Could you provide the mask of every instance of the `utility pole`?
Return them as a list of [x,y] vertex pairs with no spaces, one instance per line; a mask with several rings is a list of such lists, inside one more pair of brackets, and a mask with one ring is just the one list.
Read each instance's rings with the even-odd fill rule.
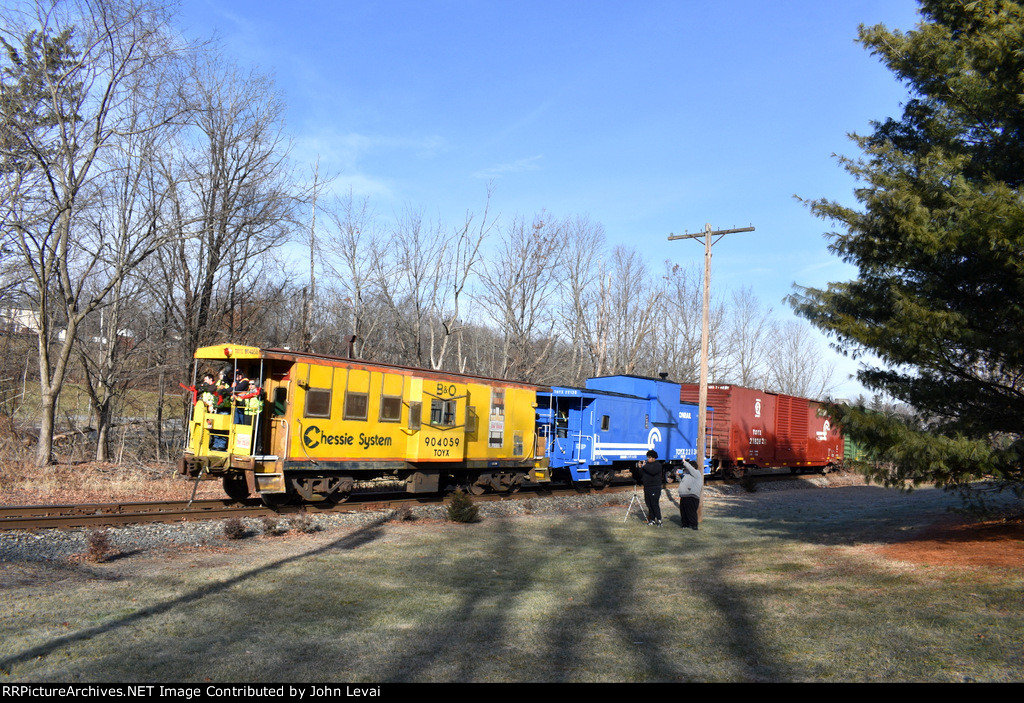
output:
[[709,338],[709,307],[712,245],[727,234],[754,231],[754,227],[723,230],[712,230],[711,225],[707,223],[703,232],[679,235],[670,234],[668,240],[704,238],[705,254],[705,265],[703,281],[703,295],[699,405],[697,450],[698,470],[704,471],[707,421],[707,409]]

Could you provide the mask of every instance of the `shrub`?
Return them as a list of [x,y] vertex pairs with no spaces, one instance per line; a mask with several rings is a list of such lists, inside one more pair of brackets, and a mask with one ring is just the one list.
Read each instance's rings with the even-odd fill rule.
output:
[[454,522],[464,523],[468,523],[476,521],[478,517],[479,509],[463,491],[455,491],[452,496],[447,508],[448,519]]
[[224,520],[223,529],[225,536],[230,539],[240,539],[245,536],[246,529],[243,522],[240,518],[228,518]]
[[99,563],[107,560],[113,556],[115,551],[110,541],[110,536],[108,531],[104,529],[93,529],[88,532],[87,537],[87,550],[85,556],[86,560]]
[[264,533],[272,536],[276,536],[284,534],[287,532],[287,528],[283,528],[276,517],[270,516],[264,516],[261,520],[262,528]]
[[290,528],[296,532],[309,533],[316,532],[318,528],[313,519],[310,515],[304,513],[300,513],[293,516],[289,519]]
[[407,506],[404,506],[397,509],[392,518],[397,521],[414,521],[416,518],[411,508]]

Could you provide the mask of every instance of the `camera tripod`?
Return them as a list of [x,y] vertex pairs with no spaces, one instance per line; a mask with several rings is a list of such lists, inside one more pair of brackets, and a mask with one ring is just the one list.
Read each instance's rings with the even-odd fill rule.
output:
[[635,502],[640,509],[645,521],[647,521],[647,514],[644,508],[644,501],[639,497],[638,492],[639,484],[634,483],[633,494],[625,516],[623,522],[627,521]]

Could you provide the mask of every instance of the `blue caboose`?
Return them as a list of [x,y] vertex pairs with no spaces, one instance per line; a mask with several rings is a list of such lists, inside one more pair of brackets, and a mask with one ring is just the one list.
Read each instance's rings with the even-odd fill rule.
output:
[[587,379],[586,388],[556,387],[538,393],[538,435],[544,439],[553,476],[604,485],[619,471],[632,471],[651,448],[655,450],[665,467],[667,481],[675,480],[675,466],[685,459],[695,463],[698,414],[697,406],[680,402],[680,385],[669,381],[633,376],[620,375]]

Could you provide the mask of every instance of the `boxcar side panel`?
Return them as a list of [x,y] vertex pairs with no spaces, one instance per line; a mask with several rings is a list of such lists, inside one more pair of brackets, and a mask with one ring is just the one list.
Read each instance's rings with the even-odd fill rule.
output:
[[[805,398],[731,385],[708,385],[708,405],[715,408],[714,427],[708,429],[712,439],[712,455],[721,467],[822,467],[837,463],[842,457],[843,437],[824,414],[820,403]],[[681,388],[681,399],[685,402],[698,403],[698,384],[684,384]]]

